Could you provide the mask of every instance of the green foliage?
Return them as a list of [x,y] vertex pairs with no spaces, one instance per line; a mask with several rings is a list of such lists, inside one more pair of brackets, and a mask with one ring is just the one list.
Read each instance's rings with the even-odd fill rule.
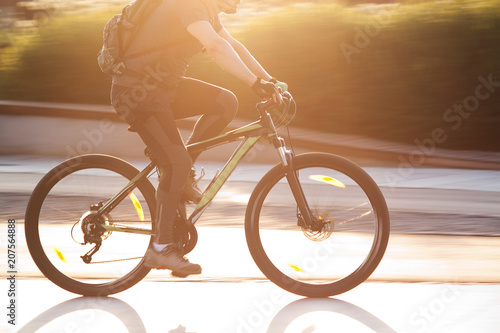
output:
[[[385,8],[377,13],[370,13],[359,8],[345,8],[329,4],[291,7],[272,15],[272,19],[257,19],[248,25],[252,27],[237,36],[274,75],[287,82],[299,103],[299,112],[295,124],[328,131],[365,135],[410,143],[432,137],[432,131],[437,128],[443,129],[448,139],[441,143],[442,148],[500,150],[498,130],[500,126],[500,86],[485,101],[481,100],[476,111],[450,114],[448,109],[461,104],[470,96],[475,96],[479,76],[486,78],[494,72],[493,81],[500,82],[500,3],[494,2],[464,1],[457,2],[423,3]],[[208,71],[205,65],[192,70],[198,74],[205,72],[206,77],[217,77],[215,66]],[[228,86],[233,84],[230,78],[218,75],[217,83]],[[246,100],[252,98],[246,94],[239,94]]]
[[[486,78],[493,73],[492,80],[500,83],[500,2],[463,0],[450,2],[421,2],[390,7],[374,12],[364,7],[345,7],[331,3],[293,4],[279,10],[273,10],[239,26],[234,34],[274,76],[287,82],[298,103],[299,113],[293,125],[320,129],[326,131],[365,135],[411,143],[416,139],[432,138],[432,130],[441,127],[449,138],[440,147],[500,150],[497,130],[500,126],[500,86],[479,104],[475,112],[447,113],[449,109],[475,95],[480,76]],[[78,17],[56,19],[41,29],[39,35],[14,52],[10,49],[0,50],[0,99],[31,100],[101,104],[108,104],[110,79],[99,71],[95,57],[100,48],[102,29],[111,13],[102,13]],[[255,117],[253,106],[257,100],[250,89],[223,71],[206,54],[193,58],[190,75],[227,87],[238,95],[241,107],[240,116]]]
[[60,17],[54,19],[47,25],[33,31],[18,32],[12,35],[13,45],[9,48],[4,49],[0,54],[3,66],[0,67],[1,82],[0,99],[87,103],[109,103],[109,92],[110,78],[103,74],[96,65],[96,56],[102,45],[102,30],[111,13],[107,14]]

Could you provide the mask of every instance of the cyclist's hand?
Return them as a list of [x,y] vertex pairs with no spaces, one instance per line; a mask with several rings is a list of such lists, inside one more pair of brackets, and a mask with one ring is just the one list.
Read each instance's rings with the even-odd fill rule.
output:
[[269,81],[271,82],[277,87],[280,93],[288,91],[288,84],[285,83],[278,80],[274,77]]
[[275,103],[280,104],[282,103],[282,97],[277,87],[273,83],[257,78],[256,82],[253,84],[252,88],[257,95],[262,98],[272,98]]

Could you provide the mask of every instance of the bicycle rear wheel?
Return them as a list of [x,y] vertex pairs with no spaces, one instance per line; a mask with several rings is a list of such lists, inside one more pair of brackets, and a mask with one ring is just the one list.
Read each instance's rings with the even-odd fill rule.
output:
[[305,154],[294,157],[293,162],[294,168],[313,216],[314,225],[308,227],[300,215],[295,199],[286,180],[285,173],[282,166],[278,165],[268,172],[257,185],[250,199],[246,214],[245,231],[248,245],[252,256],[261,271],[273,282],[284,289],[297,294],[310,297],[324,297],[339,294],[354,288],[368,278],[375,269],[383,257],[389,239],[389,216],[384,197],[376,184],[366,172],[352,162],[337,156],[325,154]]
[[[103,296],[123,291],[141,280],[150,270],[143,265],[143,258],[152,238],[150,233],[140,234],[101,230],[96,224],[119,225],[153,230],[155,199],[155,189],[147,178],[143,179],[127,198],[123,200],[108,214],[98,219],[94,218],[97,206],[106,202],[115,195],[139,173],[135,167],[120,159],[104,155],[84,155],[65,161],[46,174],[33,191],[26,210],[25,223],[26,240],[31,256],[42,273],[50,280],[62,288],[74,293],[89,296]],[[95,244],[84,244],[84,234],[90,232],[95,237],[100,238],[102,242],[98,251],[92,255],[90,263],[85,263],[82,257],[93,249]]]

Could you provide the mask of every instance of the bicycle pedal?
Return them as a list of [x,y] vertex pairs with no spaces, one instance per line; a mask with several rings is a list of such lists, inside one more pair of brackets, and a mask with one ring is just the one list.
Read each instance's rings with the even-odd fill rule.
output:
[[197,179],[195,179],[192,184],[193,187],[197,186],[197,185],[202,179],[205,175],[206,174],[204,169],[202,166],[201,170],[200,175]]

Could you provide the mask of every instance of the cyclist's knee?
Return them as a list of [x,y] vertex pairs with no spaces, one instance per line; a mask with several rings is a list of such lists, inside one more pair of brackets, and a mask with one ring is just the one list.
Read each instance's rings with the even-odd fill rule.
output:
[[223,116],[225,120],[229,123],[233,120],[238,110],[238,100],[235,94],[228,90],[223,89],[219,94],[217,98],[217,102],[221,105],[222,105],[224,111]]

